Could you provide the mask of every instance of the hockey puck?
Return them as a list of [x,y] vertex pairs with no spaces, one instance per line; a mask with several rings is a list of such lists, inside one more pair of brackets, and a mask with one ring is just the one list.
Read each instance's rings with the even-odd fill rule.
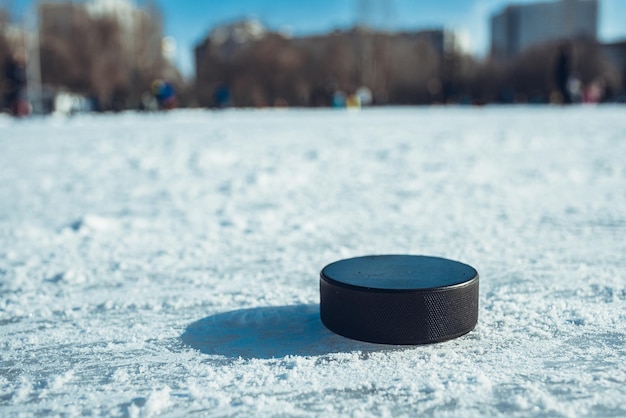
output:
[[466,334],[476,326],[478,314],[479,276],[475,268],[459,262],[437,257],[406,255],[378,255],[345,259],[330,264],[323,268],[320,274],[320,314],[322,323],[333,332],[352,339],[383,344],[425,344],[445,341]]

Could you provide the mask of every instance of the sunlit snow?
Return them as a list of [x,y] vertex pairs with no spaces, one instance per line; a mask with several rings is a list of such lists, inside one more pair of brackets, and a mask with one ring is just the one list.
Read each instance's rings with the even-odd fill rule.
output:
[[[257,416],[397,416],[626,415],[626,108],[505,108],[412,108],[341,111],[179,111],[166,114],[127,114],[20,120],[0,118],[0,415],[186,416],[190,414]],[[318,271],[328,263],[351,256],[386,253],[435,255],[462,261],[478,269],[481,278],[479,321],[476,330],[456,340],[428,346],[383,346],[349,340],[330,333],[319,321]]]

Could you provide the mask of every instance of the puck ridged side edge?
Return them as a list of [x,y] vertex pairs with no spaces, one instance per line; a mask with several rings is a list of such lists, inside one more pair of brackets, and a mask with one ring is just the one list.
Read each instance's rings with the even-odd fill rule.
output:
[[330,330],[338,334],[352,339],[383,344],[425,344],[445,341],[468,333],[476,326],[478,314],[479,275],[464,283],[446,288],[414,290],[403,292],[386,292],[382,289],[362,288],[346,286],[326,278],[320,274],[320,314],[322,323]]

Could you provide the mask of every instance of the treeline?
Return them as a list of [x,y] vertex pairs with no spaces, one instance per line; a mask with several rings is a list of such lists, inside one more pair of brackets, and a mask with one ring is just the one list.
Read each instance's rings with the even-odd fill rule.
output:
[[263,106],[278,103],[299,106],[327,106],[331,104],[333,92],[340,91],[350,94],[362,86],[370,88],[377,104],[393,104],[427,103],[438,99],[441,89],[433,88],[445,74],[445,63],[438,48],[439,42],[433,42],[429,33],[417,34],[405,33],[394,35],[382,34],[359,28],[346,32],[334,32],[329,35],[291,39],[272,32],[258,40],[246,43],[226,53],[221,44],[213,42],[210,38],[196,48],[196,88],[198,103],[202,106],[216,106],[214,93],[219,86],[227,85],[231,90],[233,103],[238,106]]
[[233,103],[238,106],[265,106],[277,103],[301,106],[329,105],[333,92],[340,91],[350,94],[363,85],[372,90],[375,104],[494,103],[534,102],[543,103],[562,100],[559,96],[556,69],[559,53],[566,47],[569,61],[568,75],[584,89],[594,83],[603,89],[602,100],[614,100],[624,93],[623,69],[616,68],[604,55],[600,44],[592,40],[582,39],[555,42],[534,47],[510,62],[500,62],[493,60],[478,60],[462,52],[451,44],[445,45],[419,33],[377,33],[359,28],[345,32],[337,32],[324,36],[290,39],[274,34],[244,44],[226,54],[221,44],[214,43],[210,38],[196,48],[196,90],[198,103],[202,106],[217,106],[215,92],[225,85],[230,88]]
[[602,45],[595,41],[586,39],[558,41],[532,47],[510,62],[501,62],[490,60],[481,62],[468,57],[464,58],[463,69],[457,73],[455,87],[458,97],[468,97],[479,103],[545,103],[563,100],[558,91],[558,61],[561,54],[566,51],[569,61],[569,75],[574,88],[579,88],[581,95],[593,85],[602,89],[601,101],[624,100],[625,72],[626,68],[618,68],[603,54]]
[[[617,68],[604,56],[601,45],[594,41],[582,39],[546,44],[532,48],[512,61],[477,60],[454,46],[453,38],[447,39],[442,31],[386,33],[359,28],[317,36],[292,38],[269,32],[244,42],[223,42],[209,37],[196,47],[196,80],[185,84],[176,69],[162,55],[162,18],[156,8],[134,9],[132,16],[90,13],[82,2],[45,3],[40,6],[39,53],[43,91],[74,93],[91,99],[97,110],[139,109],[153,90],[154,80],[166,79],[173,84],[181,106],[216,107],[227,91],[230,105],[250,107],[267,106],[330,106],[338,91],[349,95],[364,86],[371,90],[374,104],[503,103],[547,103],[561,100],[556,72],[559,51],[566,47],[569,55],[569,75],[578,82],[581,90],[591,85],[600,86],[603,100],[616,100],[624,96],[625,68]],[[5,34],[8,21],[0,12],[0,64],[10,56],[12,47]]]
[[[39,22],[38,43],[41,90],[44,109],[51,110],[53,97],[60,92],[70,93],[87,98],[93,110],[116,110],[141,108],[147,96],[151,96],[155,80],[166,79],[184,92],[184,83],[177,69],[163,55],[162,42],[163,38],[162,19],[158,9],[149,1],[144,9],[130,8],[126,10],[90,10],[87,3],[68,2],[42,3],[39,7]],[[35,35],[18,26],[10,26],[7,14],[0,11],[0,67],[12,60],[23,61],[32,55],[32,51],[27,51],[28,39]],[[9,40],[7,35],[11,29],[14,39]]]
[[166,76],[175,77],[177,73],[163,57],[162,50],[162,29],[161,18],[157,9],[134,10],[131,16],[127,16],[123,19],[111,14],[90,14],[83,4],[66,2],[64,3],[45,3],[40,6],[40,53],[41,81],[44,86],[58,90],[65,90],[83,95],[93,100],[96,107],[105,110],[119,110],[140,106],[142,94],[150,91],[152,81]]

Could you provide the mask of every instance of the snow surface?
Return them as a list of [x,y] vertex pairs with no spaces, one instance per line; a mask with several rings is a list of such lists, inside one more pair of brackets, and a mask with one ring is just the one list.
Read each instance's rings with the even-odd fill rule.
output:
[[[327,111],[184,111],[155,115],[132,114],[20,120],[0,119],[0,415],[186,416],[190,415],[409,416],[626,416],[626,108],[512,108],[416,108],[369,110],[356,113]],[[318,273],[327,263],[351,256],[389,253],[427,254],[455,259],[473,265],[481,275],[479,324],[474,331],[458,339],[435,345],[402,347],[367,344],[339,337],[326,330],[318,319]]]

